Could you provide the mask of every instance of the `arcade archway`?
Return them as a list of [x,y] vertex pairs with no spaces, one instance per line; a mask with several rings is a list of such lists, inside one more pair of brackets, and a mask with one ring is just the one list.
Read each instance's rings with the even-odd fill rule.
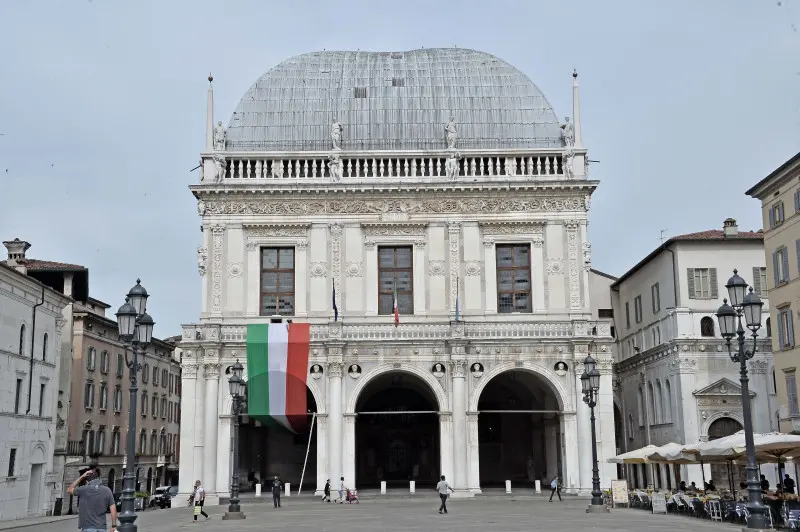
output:
[[562,472],[562,452],[561,407],[558,398],[548,383],[540,375],[522,370],[509,370],[496,375],[485,385],[478,399],[478,434],[481,487],[501,486],[507,480],[517,483],[533,484],[538,479],[546,486],[551,479]]
[[[747,474],[745,466],[731,463],[714,463],[710,465],[711,473],[711,477],[708,481],[713,481],[714,485],[720,489],[729,488],[734,490],[739,489],[739,483],[747,481]],[[740,422],[730,417],[723,416],[716,419],[709,425],[707,433],[709,441],[729,436],[735,434],[743,429]]]
[[439,406],[436,396],[427,383],[418,376],[400,371],[393,371],[376,376],[363,387],[356,402],[355,459],[356,482],[359,487],[376,487],[384,480],[389,485],[403,485],[407,488],[409,480],[415,480],[419,486],[434,485],[440,473],[440,453]]
[[293,433],[276,423],[270,422],[262,423],[245,415],[240,420],[239,444],[240,456],[240,477],[243,490],[253,490],[256,483],[262,483],[265,490],[273,477],[277,474],[282,481],[291,483],[294,492],[303,477],[303,493],[314,492],[317,482],[316,474],[317,468],[317,437],[318,427],[312,415],[318,411],[314,395],[307,387],[307,422],[303,430]]

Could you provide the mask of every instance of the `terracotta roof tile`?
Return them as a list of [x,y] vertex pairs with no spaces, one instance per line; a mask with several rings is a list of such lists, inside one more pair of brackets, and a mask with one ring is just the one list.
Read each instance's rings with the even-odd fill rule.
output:
[[733,236],[725,236],[723,230],[708,230],[699,232],[685,234],[676,236],[669,239],[671,241],[702,240],[730,240],[741,239],[745,240],[750,239],[759,240],[763,240],[764,236],[762,232],[741,231],[737,234]]
[[[23,265],[30,271],[81,271],[86,270],[86,267],[79,265],[58,262],[33,259],[25,259],[17,261],[19,264]],[[1,263],[8,264],[5,260]]]

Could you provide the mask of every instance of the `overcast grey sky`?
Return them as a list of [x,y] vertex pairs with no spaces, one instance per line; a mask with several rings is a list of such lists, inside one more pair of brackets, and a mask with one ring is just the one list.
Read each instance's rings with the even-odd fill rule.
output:
[[226,124],[239,99],[261,74],[292,55],[323,49],[406,50],[421,47],[459,46],[489,52],[519,68],[542,89],[560,118],[571,114],[571,71],[576,67],[580,74],[584,139],[592,160],[591,178],[602,181],[593,199],[590,226],[594,267],[619,276],[659,244],[660,229],[671,235],[721,227],[724,217],[738,218],[741,229],[761,228],[759,205],[743,192],[800,149],[800,0],[547,1],[395,1],[363,0],[221,1],[1,0],[0,5],[0,188],[0,240],[18,237],[32,242],[30,257],[82,264],[90,268],[91,293],[116,308],[138,275],[152,295],[150,308],[159,338],[179,333],[179,325],[199,318],[200,284],[194,253],[201,240],[195,201],[186,187],[198,177],[190,173],[203,147],[207,74],[215,75],[216,115]]

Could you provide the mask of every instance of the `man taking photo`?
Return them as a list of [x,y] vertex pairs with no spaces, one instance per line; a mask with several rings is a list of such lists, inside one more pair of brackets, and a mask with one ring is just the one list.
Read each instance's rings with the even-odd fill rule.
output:
[[[70,495],[76,495],[79,499],[79,512],[78,527],[84,532],[103,532],[107,530],[106,514],[110,509],[111,519],[111,532],[116,532],[117,516],[116,504],[111,490],[102,484],[98,467],[87,471],[71,484],[67,490]],[[85,485],[77,487],[83,480],[87,481]]]

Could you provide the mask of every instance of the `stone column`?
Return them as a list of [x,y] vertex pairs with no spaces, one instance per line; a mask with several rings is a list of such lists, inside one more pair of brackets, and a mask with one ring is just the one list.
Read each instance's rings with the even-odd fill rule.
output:
[[196,474],[194,464],[194,457],[195,431],[199,429],[195,421],[196,417],[193,408],[196,402],[196,382],[198,366],[195,360],[190,358],[191,353],[187,352],[181,368],[181,394],[180,443],[179,470],[184,473],[179,478],[179,497],[186,498],[191,494]]
[[[181,404],[185,403],[185,410],[182,406],[181,412],[185,411],[194,415],[195,425],[192,434],[193,438],[192,442],[192,446],[188,447],[186,453],[192,456],[193,460],[194,478],[191,479],[192,485],[189,490],[193,489],[193,482],[199,479],[203,479],[203,475],[206,469],[204,466],[205,428],[204,424],[206,396],[202,384],[205,373],[205,364],[199,363],[197,377],[194,381],[195,397],[194,404],[188,403],[184,397]],[[198,362],[202,361],[198,356]],[[183,454],[183,446],[180,453]]]
[[344,476],[346,486],[352,489],[357,488],[356,483],[355,446],[355,432],[356,414],[347,413],[344,417],[344,438],[344,452],[342,458],[342,474],[338,476]]
[[211,316],[221,318],[222,316],[223,291],[224,245],[224,240],[226,227],[220,223],[211,227],[212,235],[211,260]]
[[559,421],[557,417],[556,419],[548,421],[545,427],[545,446],[546,469],[545,473],[547,482],[557,475],[561,474],[558,470],[558,441]]
[[467,457],[466,405],[466,385],[465,381],[466,367],[466,360],[462,358],[452,360],[453,371],[452,375],[453,441],[453,487],[458,492],[466,492],[468,488]]
[[534,312],[546,312],[545,285],[545,271],[546,267],[544,259],[544,238],[540,233],[533,237],[531,252],[531,265],[532,269],[531,273],[532,287],[532,307]]
[[423,238],[414,242],[413,249],[413,261],[414,315],[423,315],[427,313],[426,297],[428,292],[426,289],[427,269],[425,256],[426,254],[426,240]]
[[468,447],[468,486],[471,493],[476,494],[481,493],[480,482],[479,449],[478,416],[478,412],[467,412],[467,419]]
[[317,414],[316,419],[316,424],[315,428],[317,445],[316,468],[317,475],[316,482],[315,495],[321,496],[323,492],[326,481],[330,477],[333,483],[333,479],[328,474],[328,414]]
[[579,473],[577,486],[582,494],[587,494],[591,492],[592,480],[592,451],[591,442],[590,409],[582,400],[582,386],[580,378],[584,370],[583,360],[587,353],[585,352],[586,346],[576,346],[575,358],[573,364],[575,373],[576,413]]
[[[328,412],[329,450],[330,454],[329,459],[329,466],[328,470],[332,483],[343,475],[342,458],[343,425],[342,406],[342,375],[343,363],[336,361],[334,362],[329,362],[327,367],[328,381],[327,385],[328,395]],[[345,480],[351,483],[351,478]]]
[[307,258],[308,240],[302,239],[297,241],[295,263],[295,315],[299,317],[303,317],[307,316],[308,310],[307,304],[308,300],[308,291],[307,282],[308,278],[307,271]]
[[440,433],[440,474],[445,475],[454,482],[453,457],[453,424],[452,413],[439,411]]
[[249,317],[259,316],[261,301],[260,297],[261,263],[261,252],[259,244],[255,242],[249,241],[245,243],[246,251],[245,258],[246,266],[245,275],[246,291],[245,296],[246,304],[245,315]]
[[198,249],[198,255],[203,255],[198,257],[198,270],[201,277],[201,315],[204,315],[210,311],[209,300],[209,280],[210,276],[207,273],[210,261],[210,245],[211,241],[209,228],[204,226],[203,235],[203,246]]
[[581,466],[579,458],[578,440],[577,417],[575,413],[568,413],[563,416],[561,425],[562,435],[562,463],[563,471],[559,472],[563,477],[564,485],[568,488],[570,493],[577,493],[580,483],[580,474]]
[[367,316],[378,316],[378,254],[377,247],[374,241],[366,240],[364,244],[365,248],[365,299],[366,297],[365,307]]
[[483,241],[484,247],[484,265],[485,273],[484,277],[485,283],[485,314],[497,314],[497,284],[496,261],[496,251],[494,239],[491,237],[484,237]]
[[449,312],[450,316],[454,317],[460,276],[461,256],[460,250],[461,244],[461,224],[458,222],[448,222],[449,248],[449,281],[450,285],[448,301],[449,301]]
[[[215,504],[218,499],[217,492],[216,466],[217,462],[217,440],[219,419],[218,412],[218,386],[220,370],[220,363],[214,362],[205,362],[205,414],[203,460],[204,465],[203,470],[205,478],[200,479],[206,491],[207,501],[211,496],[212,500],[208,505]],[[213,353],[213,359],[216,360],[216,352],[210,350],[209,354]]]
[[[219,497],[229,497],[232,472],[232,417],[229,410],[223,413],[219,418],[217,437],[217,458],[216,465],[217,493]],[[246,474],[239,480],[247,478]],[[223,404],[228,404],[228,401],[223,401]],[[225,390],[224,395],[229,395]]]

